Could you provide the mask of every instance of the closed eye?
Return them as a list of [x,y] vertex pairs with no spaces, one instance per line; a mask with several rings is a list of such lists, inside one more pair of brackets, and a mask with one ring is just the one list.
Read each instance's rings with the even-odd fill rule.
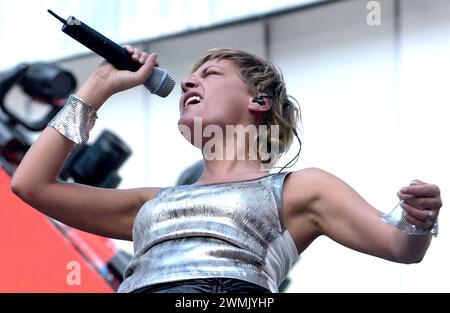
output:
[[220,73],[216,71],[212,70],[206,70],[202,72],[202,77],[204,78],[210,75],[220,75]]

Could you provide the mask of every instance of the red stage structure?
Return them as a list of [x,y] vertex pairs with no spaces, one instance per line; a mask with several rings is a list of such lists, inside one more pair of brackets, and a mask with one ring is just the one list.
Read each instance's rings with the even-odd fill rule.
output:
[[25,203],[13,194],[10,189],[11,178],[0,166],[0,292],[35,292],[44,293],[48,292],[63,293],[97,292],[104,293],[114,292],[120,282],[107,266],[118,252],[113,242],[109,239],[82,232],[58,223],[48,218]]

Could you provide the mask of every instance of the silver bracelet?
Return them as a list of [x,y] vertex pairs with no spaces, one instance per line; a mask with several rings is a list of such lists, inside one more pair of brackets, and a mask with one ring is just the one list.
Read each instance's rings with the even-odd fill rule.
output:
[[394,226],[405,233],[409,235],[425,235],[432,234],[435,238],[438,234],[438,223],[437,219],[430,228],[424,229],[411,224],[406,220],[406,213],[400,205],[401,200],[394,209],[390,213],[379,216],[383,221]]
[[71,95],[67,100],[64,106],[52,120],[48,124],[48,126],[53,128],[64,136],[78,145],[87,142],[89,138],[89,133],[94,126],[96,119],[98,118],[96,110],[89,104],[82,99],[75,95]]

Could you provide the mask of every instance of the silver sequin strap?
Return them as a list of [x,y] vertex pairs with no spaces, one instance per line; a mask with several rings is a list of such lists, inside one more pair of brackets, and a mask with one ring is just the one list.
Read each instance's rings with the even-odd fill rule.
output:
[[48,126],[53,128],[70,140],[77,144],[81,144],[87,142],[89,138],[89,133],[94,126],[95,122],[98,117],[95,109],[82,99],[75,95],[71,95],[66,102],[64,106],[53,119],[49,122]]
[[405,233],[409,235],[426,235],[430,234],[430,233],[436,237],[438,233],[438,222],[436,221],[430,228],[426,229],[422,229],[411,224],[406,220],[406,213],[400,205],[401,201],[397,205],[390,213],[379,216],[383,221],[394,226]]

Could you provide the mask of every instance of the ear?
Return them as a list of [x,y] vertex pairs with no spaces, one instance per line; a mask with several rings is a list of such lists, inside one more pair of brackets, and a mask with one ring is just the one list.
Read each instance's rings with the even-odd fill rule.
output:
[[273,104],[273,100],[266,96],[256,96],[251,98],[250,97],[248,108],[250,112],[257,113],[264,113],[268,112],[271,108]]

